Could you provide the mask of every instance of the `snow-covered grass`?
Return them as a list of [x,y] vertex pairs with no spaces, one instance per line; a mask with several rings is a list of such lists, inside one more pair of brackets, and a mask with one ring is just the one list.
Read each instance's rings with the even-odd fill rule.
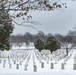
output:
[[38,74],[43,75],[57,75],[55,74],[60,75],[76,75],[76,70],[74,70],[74,64],[76,64],[76,51],[74,50],[72,50],[70,51],[68,56],[66,58],[65,55],[66,55],[65,50],[58,50],[52,54],[47,50],[47,53],[44,49],[41,53],[39,51],[35,49],[33,50],[27,50],[21,49],[23,50],[19,49],[21,50],[17,50],[13,49],[15,50],[5,51],[1,51],[0,54],[0,75],[40,75]]

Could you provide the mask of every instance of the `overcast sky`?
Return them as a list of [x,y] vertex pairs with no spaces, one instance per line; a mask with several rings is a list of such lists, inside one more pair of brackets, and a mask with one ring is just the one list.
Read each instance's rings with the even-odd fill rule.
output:
[[[75,2],[69,1],[67,3],[67,8],[65,9],[57,10],[53,11],[49,11],[45,12],[46,11],[37,12],[39,11],[31,12],[29,13],[32,15],[33,19],[31,19],[38,22],[42,25],[36,25],[35,27],[40,31],[42,31],[47,34],[50,33],[55,34],[59,33],[64,35],[68,33],[69,30],[74,30],[74,26],[76,25],[76,0]],[[28,27],[19,26],[15,25],[15,28],[13,34],[16,34],[14,35],[19,34],[24,34],[25,32],[29,32],[33,34],[39,33],[38,32],[38,31]]]

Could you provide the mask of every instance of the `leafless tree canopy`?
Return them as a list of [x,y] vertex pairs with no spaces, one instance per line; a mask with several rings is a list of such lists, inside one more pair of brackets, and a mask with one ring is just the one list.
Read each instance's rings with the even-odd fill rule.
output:
[[[40,11],[49,11],[62,8],[63,7],[67,8],[66,7],[66,3],[63,3],[62,0],[0,0],[0,11],[4,11],[8,12],[8,16],[7,14],[4,18],[6,19],[10,18],[8,19],[12,19],[12,21],[18,25],[23,25],[21,24],[26,23],[37,24],[37,22],[31,21],[28,20],[33,18],[32,17],[32,16],[27,14],[29,13],[27,12],[39,10]],[[20,24],[18,23],[13,19],[21,17],[23,18],[21,19],[25,20],[21,23]],[[35,28],[31,26],[31,27],[35,29]],[[9,14],[12,13],[14,14]],[[29,25],[28,27],[30,27]]]

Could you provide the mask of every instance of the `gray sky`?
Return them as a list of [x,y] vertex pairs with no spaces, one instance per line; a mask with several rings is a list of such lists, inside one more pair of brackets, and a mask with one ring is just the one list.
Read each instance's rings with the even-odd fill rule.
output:
[[[76,0],[75,2],[69,1],[67,3],[67,7],[69,8],[58,10],[53,11],[49,11],[45,12],[47,11],[42,11],[38,12],[38,11],[28,13],[32,15],[33,19],[31,20],[34,20],[42,24],[43,25],[38,25],[34,26],[39,30],[42,31],[47,34],[50,33],[54,34],[59,33],[65,35],[67,33],[68,33],[69,30],[75,30],[73,29],[76,24]],[[35,34],[39,32],[31,28],[27,27],[19,26],[15,25],[15,30],[14,28],[13,34],[16,34],[14,35],[19,34],[24,34],[25,32],[29,32],[33,34]]]

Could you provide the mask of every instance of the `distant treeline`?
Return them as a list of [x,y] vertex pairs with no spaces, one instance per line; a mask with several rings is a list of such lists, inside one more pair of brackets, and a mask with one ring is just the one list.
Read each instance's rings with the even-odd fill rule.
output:
[[19,45],[23,43],[26,43],[26,45],[29,45],[29,42],[33,42],[33,43],[38,39],[43,39],[41,40],[46,41],[47,37],[52,35],[53,36],[61,43],[61,45],[66,47],[67,48],[68,48],[70,44],[71,46],[70,45],[71,48],[75,46],[76,44],[76,35],[75,37],[76,31],[69,31],[69,33],[65,35],[57,34],[53,35],[50,33],[46,35],[44,32],[40,31],[38,33],[34,35],[28,32],[26,32],[23,36],[22,34],[12,35],[10,37],[10,43],[12,43],[19,44]]

